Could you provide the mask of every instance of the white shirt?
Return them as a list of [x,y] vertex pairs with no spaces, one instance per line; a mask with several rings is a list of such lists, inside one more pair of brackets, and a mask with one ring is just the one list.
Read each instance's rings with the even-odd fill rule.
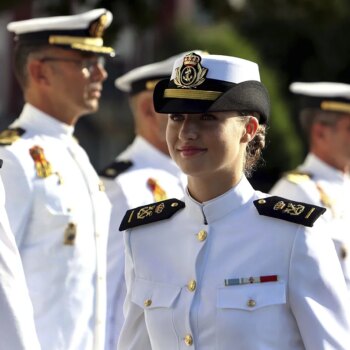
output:
[[[66,125],[47,115],[27,103],[20,116],[11,126],[26,130],[22,137],[8,146],[0,147],[0,156],[4,161],[2,174],[6,193],[6,206],[10,224],[20,252],[30,295],[33,305],[36,326],[42,349],[49,350],[100,350],[104,348],[105,311],[105,301],[106,247],[110,210],[110,204],[105,193],[101,191],[100,181],[85,152],[72,137],[73,127]],[[37,168],[41,164],[29,151],[42,147],[42,163],[49,162],[52,174],[40,178]]]
[[[313,229],[283,220],[259,215],[252,201],[266,195],[254,191],[247,180],[243,178],[238,185],[219,197],[201,204],[195,201],[187,194],[185,198],[185,208],[175,213],[171,218],[146,225],[136,227],[125,232],[127,297],[125,303],[126,320],[121,332],[118,350],[183,350],[187,349],[204,350],[344,350],[350,347],[350,321],[345,311],[347,307],[346,288],[332,240],[317,227],[317,221]],[[251,283],[225,286],[224,280],[266,276],[278,276],[278,281],[263,283]],[[135,211],[132,217],[139,217],[140,211]],[[327,255],[327,262],[322,258]]]
[[349,203],[350,193],[350,177],[325,163],[313,154],[309,153],[303,164],[298,167],[298,171],[310,174],[310,178],[306,177],[296,182],[289,181],[287,177],[280,179],[270,191],[271,194],[284,196],[289,198],[314,204],[328,208],[326,212],[320,219],[327,225],[327,230],[334,242],[347,284],[350,293],[350,207]]
[[107,309],[108,317],[107,321],[106,346],[106,350],[115,350],[120,330],[124,320],[122,310],[126,292],[125,288],[124,269],[124,247],[123,236],[118,230],[122,218],[128,209],[146,204],[155,201],[154,195],[147,183],[149,179],[155,180],[161,189],[165,191],[167,198],[182,198],[184,194],[185,182],[185,177],[171,158],[161,152],[140,136],[137,136],[131,145],[116,158],[116,161],[132,161],[132,166],[115,178],[103,178],[106,188],[106,192],[112,204],[112,210],[110,230],[108,242],[107,281]]
[[10,229],[7,216],[5,210],[5,192],[0,178],[0,311],[0,349],[9,350],[39,350],[40,348],[34,324],[33,311],[32,305],[29,297],[19,253],[14,238]]

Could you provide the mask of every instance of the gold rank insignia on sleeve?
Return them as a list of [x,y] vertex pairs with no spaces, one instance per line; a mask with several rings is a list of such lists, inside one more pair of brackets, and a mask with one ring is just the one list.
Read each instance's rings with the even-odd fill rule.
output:
[[19,139],[25,132],[25,130],[21,128],[15,128],[11,129],[7,129],[0,132],[0,146],[5,146],[10,145]]
[[115,178],[130,168],[133,164],[131,161],[124,160],[126,161],[116,161],[110,164],[99,172],[99,176],[107,178],[111,178],[113,179]]
[[283,176],[290,182],[295,183],[293,184],[298,184],[303,182],[308,181],[313,178],[312,174],[296,170],[288,172]]
[[172,198],[167,200],[162,201],[128,210],[123,218],[118,231],[123,231],[127,229],[163,220],[168,219],[174,215],[177,211],[185,207],[185,203],[177,199]]
[[254,204],[257,209],[259,214],[262,215],[288,221],[310,227],[312,227],[314,223],[327,209],[321,207],[301,202],[298,202],[276,196],[272,196],[254,201]]
[[43,148],[39,146],[32,146],[34,147],[30,148],[29,152],[34,161],[37,175],[41,178],[45,178],[51,175],[52,175],[52,171],[51,164],[47,161],[45,157]]

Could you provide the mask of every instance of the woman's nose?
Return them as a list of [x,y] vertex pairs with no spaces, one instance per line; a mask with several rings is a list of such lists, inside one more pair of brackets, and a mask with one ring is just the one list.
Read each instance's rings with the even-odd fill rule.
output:
[[182,125],[180,132],[179,138],[185,140],[192,140],[197,138],[198,136],[198,127],[196,122],[192,119],[185,119]]

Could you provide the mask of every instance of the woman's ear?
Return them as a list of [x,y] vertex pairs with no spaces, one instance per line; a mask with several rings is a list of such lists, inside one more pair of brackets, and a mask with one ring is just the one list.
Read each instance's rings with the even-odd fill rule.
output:
[[258,122],[257,118],[253,117],[247,117],[249,118],[246,123],[244,127],[244,133],[242,137],[242,142],[249,142],[254,138],[256,133],[259,126],[259,122]]

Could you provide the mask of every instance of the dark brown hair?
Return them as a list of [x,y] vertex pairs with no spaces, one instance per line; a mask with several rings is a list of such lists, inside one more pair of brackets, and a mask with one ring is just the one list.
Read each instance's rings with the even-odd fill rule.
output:
[[[265,147],[266,141],[266,136],[267,128],[266,124],[261,124],[258,128],[254,138],[247,144],[246,150],[246,154],[244,168],[244,173],[247,178],[251,177],[253,172],[257,169],[259,165],[264,163],[264,160],[262,156],[262,152]],[[243,120],[248,116],[252,116],[259,120],[260,118],[259,114],[255,112],[239,112],[240,116],[242,116]]]

